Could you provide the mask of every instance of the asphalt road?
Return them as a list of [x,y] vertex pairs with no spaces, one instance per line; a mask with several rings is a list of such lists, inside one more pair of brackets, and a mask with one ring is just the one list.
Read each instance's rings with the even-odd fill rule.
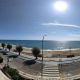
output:
[[41,64],[37,62],[36,64],[30,65],[24,64],[24,61],[29,60],[31,59],[29,58],[25,58],[21,56],[20,56],[16,58],[10,58],[9,62],[7,62],[7,55],[3,55],[1,52],[0,54],[3,58],[4,60],[2,64],[3,66],[8,64],[9,66],[23,72],[26,73],[34,75],[36,75],[40,74],[41,70]]

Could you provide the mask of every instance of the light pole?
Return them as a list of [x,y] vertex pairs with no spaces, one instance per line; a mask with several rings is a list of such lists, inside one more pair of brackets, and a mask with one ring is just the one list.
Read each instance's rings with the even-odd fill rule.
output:
[[42,64],[41,69],[42,67],[41,72],[41,80],[43,80],[43,58],[44,56],[43,51],[44,43],[44,39],[46,35],[44,35],[42,39]]
[[8,67],[9,58],[7,55],[7,65]]

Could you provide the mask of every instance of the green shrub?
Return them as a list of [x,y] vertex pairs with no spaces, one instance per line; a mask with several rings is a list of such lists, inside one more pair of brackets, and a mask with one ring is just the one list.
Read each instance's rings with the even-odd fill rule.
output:
[[35,47],[33,48],[32,49],[32,53],[35,58],[35,60],[36,60],[40,53],[40,49],[36,47]]
[[1,43],[1,45],[3,48],[3,50],[6,45],[5,43]]
[[9,50],[10,51],[12,47],[12,45],[8,44],[7,47]]
[[5,73],[9,74],[9,75],[12,79],[13,80],[33,80],[31,79],[26,79],[20,76],[18,71],[15,69],[11,68],[8,66],[4,66],[2,71]]
[[19,54],[20,56],[20,54],[23,50],[22,46],[16,46],[16,50]]

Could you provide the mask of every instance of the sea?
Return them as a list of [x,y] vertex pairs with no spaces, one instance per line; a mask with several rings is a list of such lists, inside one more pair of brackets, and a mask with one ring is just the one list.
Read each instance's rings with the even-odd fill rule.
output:
[[[53,50],[58,50],[67,49],[71,49],[80,48],[80,41],[56,41],[48,40],[44,40],[43,43],[43,47],[44,49]],[[19,45],[23,47],[32,48],[37,47],[41,49],[42,49],[42,40],[0,40],[0,43],[10,44],[15,45],[19,46],[17,45]]]

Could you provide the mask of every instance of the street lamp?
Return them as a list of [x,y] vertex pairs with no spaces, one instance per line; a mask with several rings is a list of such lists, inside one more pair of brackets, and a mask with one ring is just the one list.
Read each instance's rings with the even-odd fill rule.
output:
[[7,67],[9,64],[8,65],[9,60],[9,57],[7,55]]
[[42,67],[41,74],[41,80],[43,80],[43,56],[44,58],[43,51],[44,43],[44,39],[46,35],[44,35],[42,39],[42,65],[41,69]]

